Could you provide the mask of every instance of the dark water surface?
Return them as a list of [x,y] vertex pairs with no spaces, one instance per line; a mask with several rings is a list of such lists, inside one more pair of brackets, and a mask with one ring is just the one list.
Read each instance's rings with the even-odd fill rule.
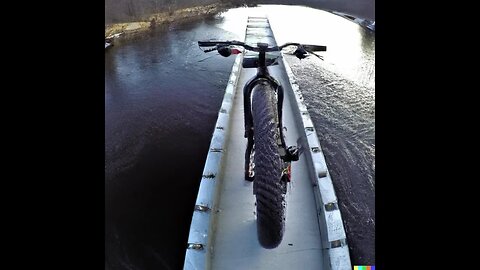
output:
[[292,57],[287,57],[304,95],[322,144],[339,200],[354,264],[375,264],[375,108],[375,35],[344,19],[322,11],[300,7],[269,6],[268,9],[256,8],[233,9],[214,18],[176,25],[170,25],[168,29],[160,29],[150,35],[112,47],[105,54],[105,145],[106,269],[182,269],[184,255],[192,212],[211,136],[234,59],[204,54],[196,44],[197,40],[212,38],[243,40],[247,16],[267,12],[278,43],[289,41],[327,45],[329,50],[324,53],[325,62],[315,59],[298,60]]

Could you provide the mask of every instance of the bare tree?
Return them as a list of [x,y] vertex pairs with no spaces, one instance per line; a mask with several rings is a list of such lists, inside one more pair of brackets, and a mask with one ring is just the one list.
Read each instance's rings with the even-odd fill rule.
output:
[[128,0],[126,4],[126,15],[131,18],[134,19],[137,17],[137,13],[136,12],[134,0]]
[[155,13],[166,12],[173,13],[176,9],[190,7],[207,5],[212,4],[217,4],[226,2],[231,3],[237,2],[239,0],[165,0],[105,0],[105,23],[115,23],[131,21],[142,19],[146,19],[150,15]]

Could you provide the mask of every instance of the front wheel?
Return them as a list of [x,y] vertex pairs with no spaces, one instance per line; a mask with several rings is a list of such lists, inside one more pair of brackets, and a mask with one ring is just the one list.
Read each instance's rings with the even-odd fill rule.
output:
[[285,224],[285,196],[286,182],[282,180],[282,169],[283,163],[279,155],[277,142],[279,138],[277,105],[275,93],[269,83],[265,82],[260,82],[253,88],[252,99],[252,114],[253,118],[255,151],[254,160],[255,165],[254,170],[255,179],[253,185],[254,193],[256,197],[257,227],[258,238],[261,245],[265,248],[275,248],[281,243],[283,236]]

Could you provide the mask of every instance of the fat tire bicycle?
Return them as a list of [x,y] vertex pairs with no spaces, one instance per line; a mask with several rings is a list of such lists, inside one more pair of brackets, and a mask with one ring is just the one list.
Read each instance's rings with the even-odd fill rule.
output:
[[266,57],[266,52],[278,52],[289,46],[297,46],[294,54],[297,58],[302,59],[308,56],[308,53],[316,56],[323,60],[321,56],[317,55],[313,51],[326,51],[326,46],[314,45],[304,45],[297,43],[289,43],[279,46],[270,46],[266,43],[258,43],[254,46],[238,41],[221,41],[211,40],[207,41],[198,41],[199,47],[214,47],[204,50],[205,53],[215,51],[225,57],[243,52],[235,47],[241,47],[249,51],[258,52],[258,57],[244,58],[242,64],[243,68],[257,68],[257,74],[247,82],[243,89],[244,104],[244,118],[245,132],[244,137],[248,139],[245,154],[245,181],[253,181],[253,192],[256,198],[257,232],[259,242],[262,247],[270,249],[275,248],[281,243],[285,228],[285,216],[287,184],[291,179],[291,161],[297,161],[302,152],[302,147],[286,145],[282,122],[282,113],[284,93],[283,88],[279,82],[269,74],[268,66],[277,65],[280,55],[272,57]]

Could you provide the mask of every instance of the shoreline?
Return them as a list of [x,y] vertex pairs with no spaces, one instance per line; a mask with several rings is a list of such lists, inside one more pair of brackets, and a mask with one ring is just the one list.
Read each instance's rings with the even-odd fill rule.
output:
[[133,22],[117,23],[105,24],[105,49],[112,46],[114,44],[114,40],[120,39],[124,40],[130,38],[135,37],[140,34],[148,33],[150,30],[154,30],[155,28],[163,26],[170,23],[181,23],[206,17],[238,6],[239,5],[221,3],[217,4],[213,4],[180,9],[174,11],[157,13],[151,15],[145,18],[146,19]]
[[[182,23],[203,18],[214,15],[232,8],[246,6],[241,4],[225,3],[217,3],[203,6],[198,6],[151,14],[142,20],[130,22],[116,23],[105,24],[105,50],[106,50],[114,45],[116,40],[122,41],[138,37],[158,28],[164,27],[172,23]],[[375,32],[375,21],[361,18],[342,12],[335,11],[330,9],[323,9],[326,11],[354,22],[370,30],[370,31]]]

